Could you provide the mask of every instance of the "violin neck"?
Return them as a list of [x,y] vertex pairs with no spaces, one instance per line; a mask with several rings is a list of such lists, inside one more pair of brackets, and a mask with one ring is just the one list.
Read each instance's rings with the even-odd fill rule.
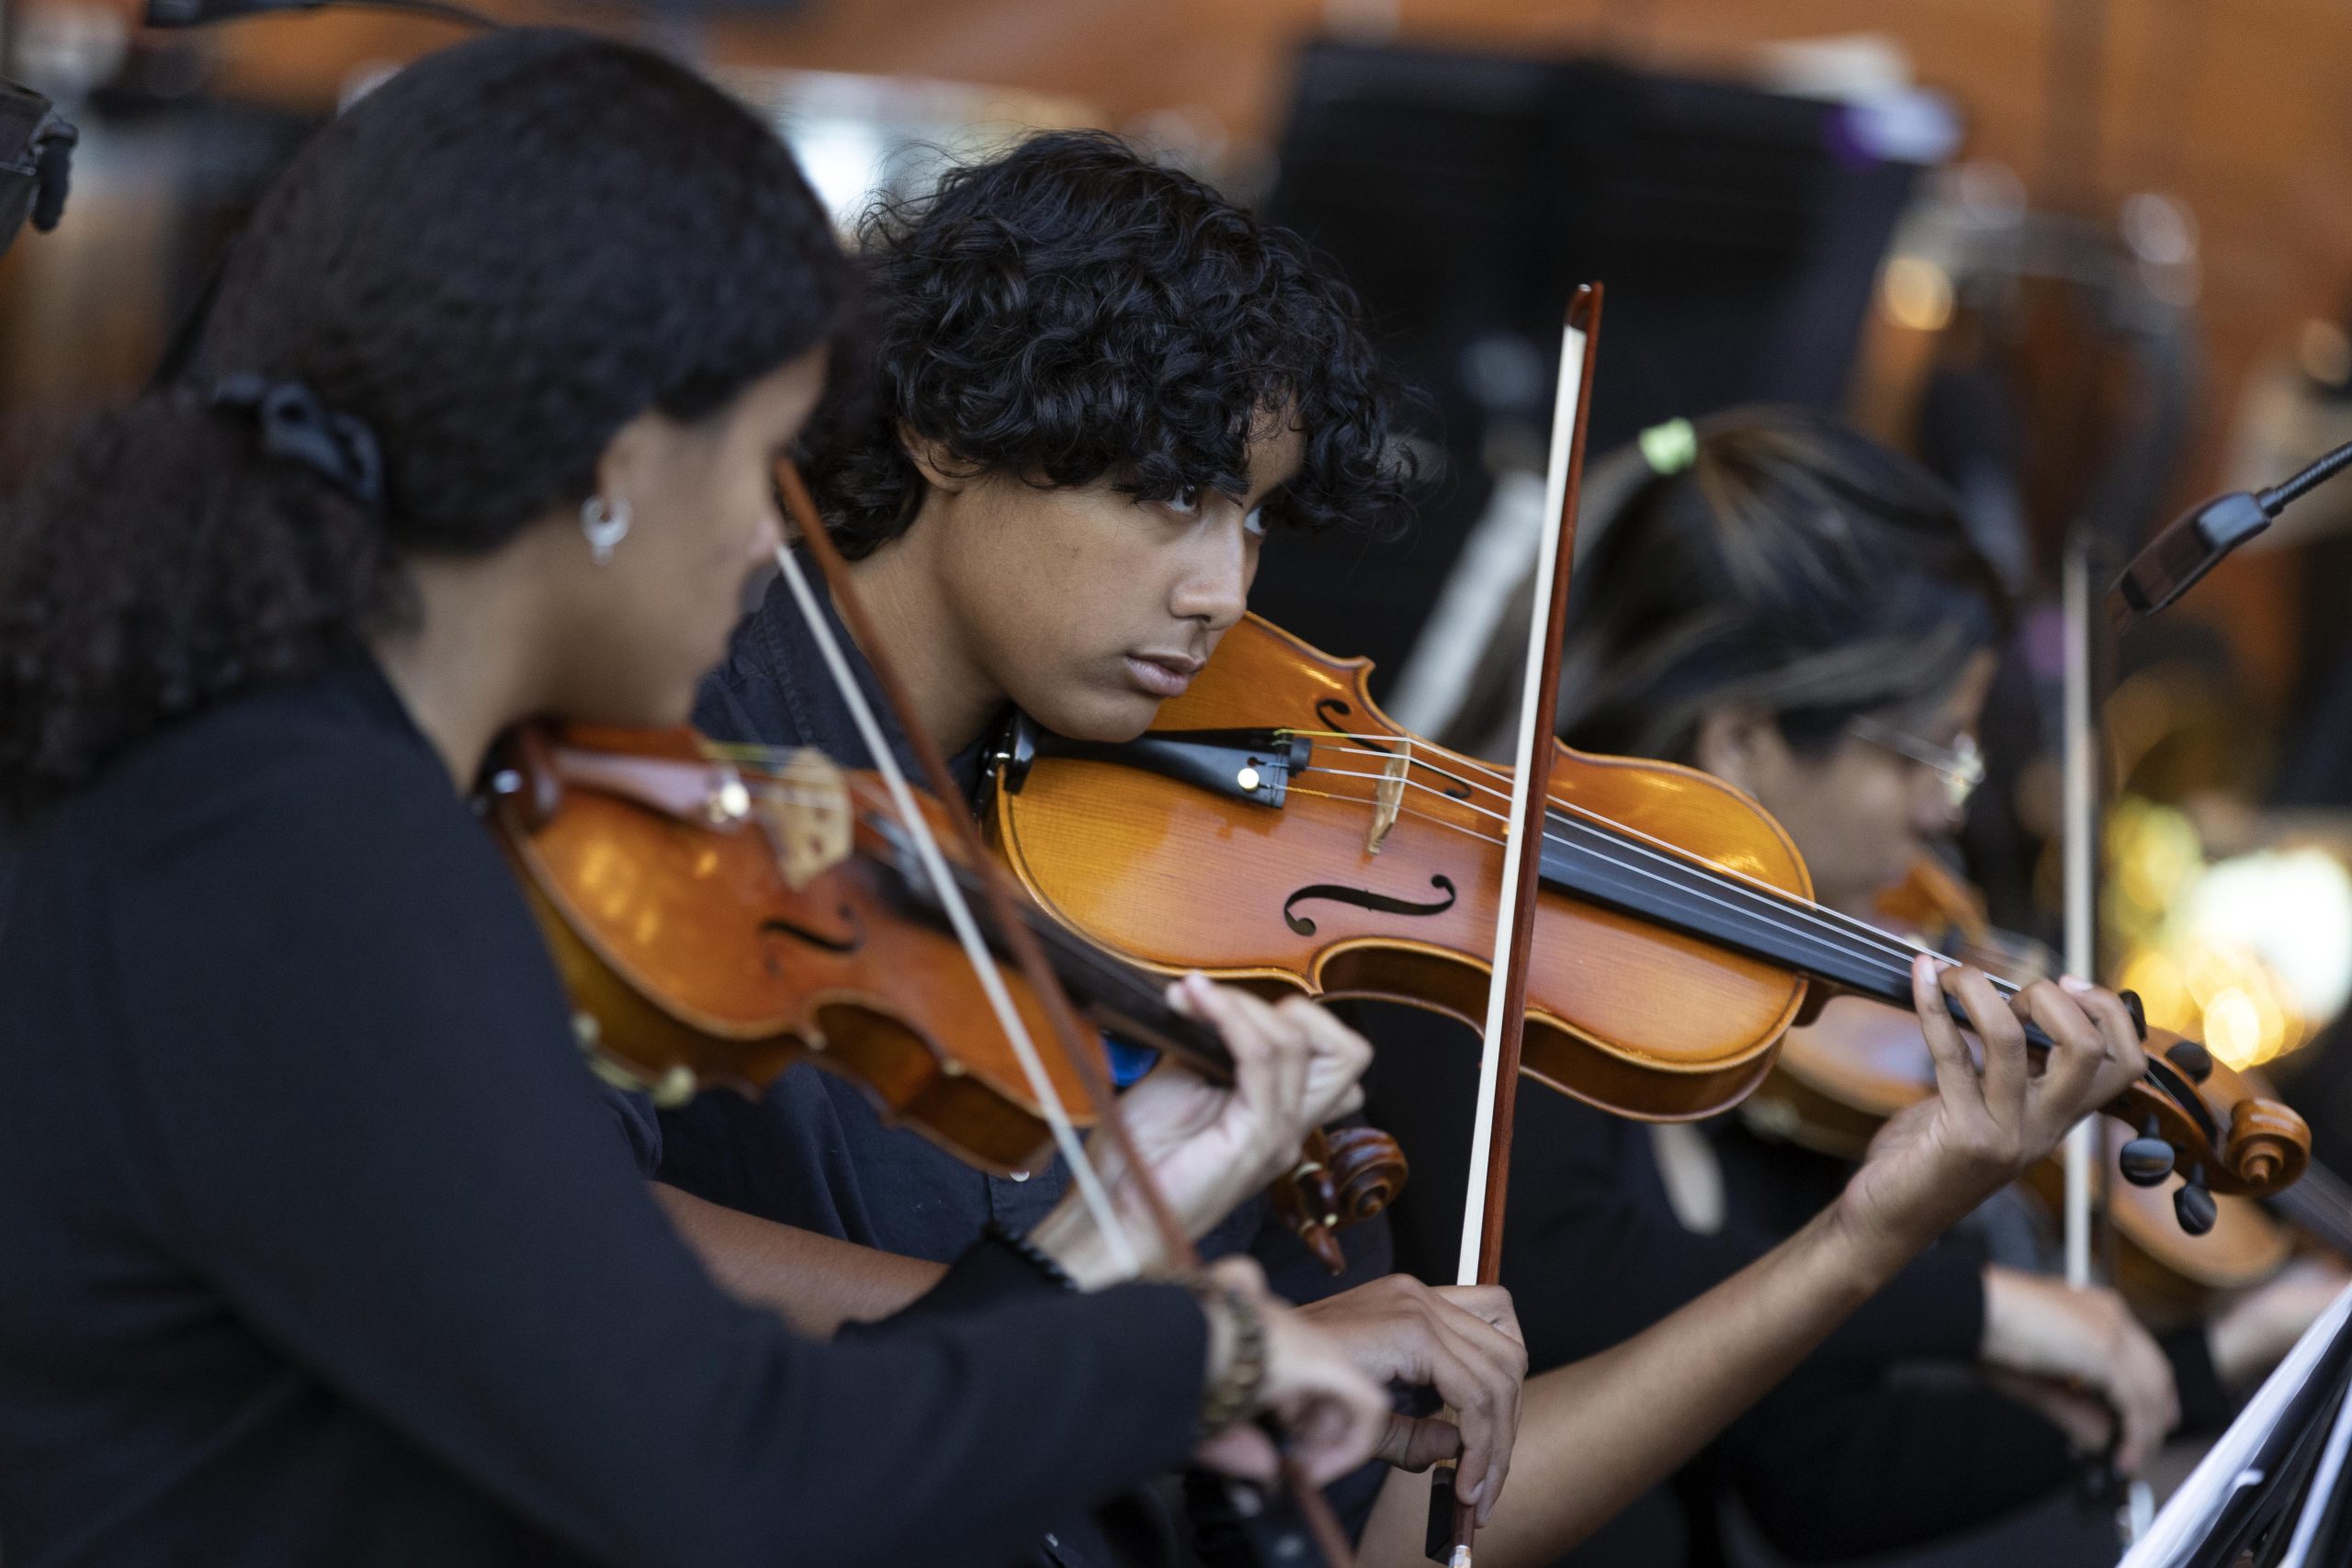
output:
[[[1547,827],[1542,873],[1547,885],[1582,900],[1682,932],[1833,987],[1909,1010],[1913,1005],[1911,963],[1924,949],[1871,923],[1645,842],[1618,829],[1555,811]],[[2053,1043],[2037,1025],[2026,1024],[2027,1043],[2039,1053]],[[1956,1022],[1968,1023],[1960,1001],[1948,997],[1945,1005]],[[1996,989],[2013,994],[2018,987],[1995,976]]]
[[[1862,920],[1641,840],[1621,829],[1555,811],[1547,823],[1542,869],[1546,885],[1582,900],[1673,930],[1832,987],[1907,1010],[1912,1006],[1911,964],[1924,949]],[[2184,1066],[2151,1051],[2145,1075],[2201,1132],[2209,1146],[2219,1146],[2222,1132]],[[2054,1044],[2045,1031],[2029,1021],[2023,1025],[2027,1046],[2039,1055]],[[1959,999],[1945,996],[1945,1009],[1963,1027],[1969,1021]],[[2005,996],[2021,988],[1996,976],[1990,981]]]
[[1656,924],[1850,992],[1907,1009],[1911,1006],[1910,964],[1919,948],[1876,926],[1643,841],[1616,829],[1555,811],[1547,826],[1542,872],[1546,885],[1578,899]]

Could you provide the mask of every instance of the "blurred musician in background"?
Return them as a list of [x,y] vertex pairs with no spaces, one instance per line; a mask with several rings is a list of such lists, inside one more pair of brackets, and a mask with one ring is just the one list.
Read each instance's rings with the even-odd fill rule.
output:
[[[1684,761],[1741,786],[1791,832],[1823,904],[1879,921],[1878,899],[1948,838],[1981,771],[1973,737],[2007,621],[2006,597],[1943,489],[1921,468],[1822,413],[1759,407],[1657,428],[1589,475],[1562,676],[1558,733],[1582,750]],[[2309,1291],[2156,1344],[2115,1294],[1987,1262],[1982,1247],[1955,1241],[1922,1258],[1862,1311],[1666,1495],[1655,1495],[1570,1560],[1579,1564],[1706,1560],[1719,1494],[1734,1491],[1774,1545],[1808,1562],[1894,1550],[1979,1525],[2053,1491],[2110,1438],[2122,1469],[2135,1472],[2178,1425],[2214,1426],[2227,1414],[2223,1390],[2264,1371],[2292,1339],[2267,1325],[2301,1330],[2329,1293]],[[1707,1141],[1685,1129],[1644,1129],[1550,1094],[1522,1096],[1505,1262],[1536,1370],[1618,1342],[1736,1269],[1845,1179],[1815,1157],[1724,1128],[1743,1156],[1726,1171]],[[1400,1256],[1417,1269],[1447,1267],[1456,1223],[1431,1149],[1464,1139],[1470,1087],[1436,1042],[1396,1038],[1448,1032],[1442,1024],[1384,1016],[1368,1028],[1380,1046],[1371,1111],[1433,1166],[1396,1206]],[[1445,739],[1477,755],[1509,756],[1521,632],[1506,616]],[[1889,1374],[1913,1362],[1968,1366],[2001,1375],[1958,1386],[1899,1385]],[[1819,1027],[1883,1009],[1832,999]],[[1582,1288],[1595,1277],[1627,1282],[1607,1294]]]

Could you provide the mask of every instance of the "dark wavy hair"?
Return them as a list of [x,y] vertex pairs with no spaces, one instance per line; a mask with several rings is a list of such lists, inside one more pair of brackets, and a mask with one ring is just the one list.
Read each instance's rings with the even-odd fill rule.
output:
[[[517,28],[461,45],[410,65],[320,133],[279,176],[229,255],[187,378],[98,417],[0,510],[0,805],[17,814],[82,783],[143,735],[260,682],[298,678],[401,605],[400,558],[406,552],[486,553],[553,509],[586,500],[599,457],[621,426],[650,409],[691,421],[717,413],[745,387],[834,334],[854,284],[824,211],[782,144],[752,114],[691,72],[643,51],[567,30]],[[365,422],[382,454],[381,503],[366,505],[307,468],[262,454],[254,414],[216,405],[209,391],[233,376],[303,384],[327,410]]]
[[1769,712],[1793,750],[1819,755],[1860,715],[1924,705],[1941,697],[1971,654],[1996,640],[2007,625],[2008,603],[1996,571],[1975,546],[1950,491],[1922,467],[1827,414],[1795,407],[1749,407],[1698,422],[1696,456],[1686,469],[1645,479],[1606,519],[1578,575],[1585,591],[1565,649],[1560,732],[1586,749],[1688,761],[1704,708],[1736,703]]
[[860,557],[906,530],[918,513],[925,485],[902,444],[902,434],[936,442],[957,464],[1046,486],[1085,485],[1106,477],[1141,499],[1170,500],[1195,489],[1246,492],[1248,444],[1285,417],[1305,434],[1303,470],[1267,507],[1270,517],[1303,525],[1386,523],[1398,514],[1415,473],[1409,457],[1388,438],[1398,391],[1382,372],[1353,296],[1290,231],[1266,226],[1197,180],[1148,161],[1107,133],[1038,134],[996,160],[953,169],[926,197],[877,204],[860,227],[870,355],[857,414],[839,418],[813,460],[812,483],[843,552]]
[[[1950,491],[1922,467],[1827,414],[1797,407],[1751,406],[1697,421],[1695,455],[1686,467],[1657,474],[1636,448],[1611,455],[1589,473],[1562,670],[1557,732],[1573,745],[1595,752],[1689,761],[1705,710],[1740,705],[1770,714],[1793,750],[1817,756],[1835,745],[1853,718],[1939,700],[1972,653],[1996,641],[2008,626],[2009,603],[1994,569],[1975,546]],[[1464,745],[1489,744],[1514,721],[1525,622],[1490,646],[1472,698],[1449,735]]]

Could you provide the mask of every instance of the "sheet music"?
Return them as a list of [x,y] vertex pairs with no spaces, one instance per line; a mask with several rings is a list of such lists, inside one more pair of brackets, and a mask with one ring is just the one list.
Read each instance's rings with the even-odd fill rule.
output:
[[[2290,1404],[2310,1381],[2325,1352],[2352,1317],[2352,1289],[2346,1290],[2303,1336],[2159,1513],[2150,1529],[2127,1553],[2118,1568],[2174,1568],[2205,1540],[2224,1507],[2242,1489],[2261,1483],[2262,1472],[2249,1465]],[[2327,1454],[2340,1464],[2345,1429],[2340,1421]]]

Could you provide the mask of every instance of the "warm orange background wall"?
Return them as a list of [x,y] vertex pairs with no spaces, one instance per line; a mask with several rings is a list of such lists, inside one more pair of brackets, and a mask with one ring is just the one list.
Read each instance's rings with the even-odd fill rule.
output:
[[[1901,43],[1922,80],[1949,91],[1967,118],[1967,152],[2012,164],[2040,197],[2108,214],[2129,191],[2158,186],[2184,197],[2201,224],[2207,278],[2201,307],[2212,376],[2186,484],[2209,490],[2241,379],[2260,356],[2278,351],[2305,317],[2340,314],[2352,298],[2352,6],[2341,0],[815,0],[784,20],[731,20],[714,25],[707,39],[714,59],[862,72],[911,73],[1051,91],[1099,105],[1108,124],[1130,127],[1159,109],[1182,108],[1244,144],[1269,137],[1278,121],[1294,44],[1339,17],[1415,39],[1546,52],[1605,48],[1637,63],[1734,67],[1759,41],[1871,30]],[[429,49],[451,35],[437,26],[363,14],[243,23],[222,32],[229,82],[267,96],[322,98],[349,64]],[[2294,654],[2290,631],[2267,612],[2284,557],[2234,563],[2199,597],[2206,613],[2237,609],[2243,647],[2263,684],[2275,690]],[[2094,153],[2052,150],[2056,44],[2068,28],[2095,40],[2098,65]],[[560,0],[506,0],[501,10],[548,15]],[[620,13],[567,9],[560,15],[628,25]]]

